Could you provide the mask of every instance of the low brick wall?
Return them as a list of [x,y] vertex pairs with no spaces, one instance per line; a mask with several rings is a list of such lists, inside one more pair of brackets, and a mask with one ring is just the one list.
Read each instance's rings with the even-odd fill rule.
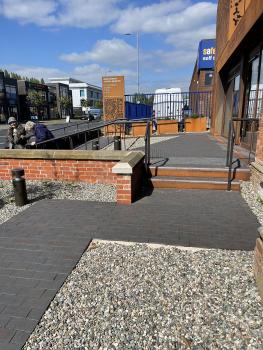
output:
[[[256,242],[255,253],[254,268],[254,272],[256,280],[259,290],[260,295],[263,301],[263,240],[260,238],[258,238]],[[262,238],[263,236],[263,230],[262,232]]]
[[[11,170],[15,168],[23,168],[25,171],[25,176],[27,180],[48,181],[46,180],[76,182],[81,181],[94,184],[99,183],[116,185],[117,191],[117,203],[128,204],[134,201],[138,192],[140,192],[140,181],[133,182],[135,178],[140,178],[144,177],[142,164],[144,156],[142,152],[110,151],[62,151],[40,150],[0,150],[0,180],[11,180]],[[132,160],[135,156],[137,162],[128,174],[113,173],[112,168],[121,161],[124,162],[127,156]]]

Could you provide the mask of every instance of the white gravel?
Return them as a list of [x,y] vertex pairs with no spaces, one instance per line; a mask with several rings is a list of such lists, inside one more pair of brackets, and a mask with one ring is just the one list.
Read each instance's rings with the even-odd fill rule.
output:
[[252,273],[253,252],[215,250],[181,251],[174,247],[153,249],[141,244],[128,246],[116,244],[96,244],[84,254],[76,268],[66,281],[26,344],[23,350],[40,350],[85,349],[89,350],[116,349],[125,350],[158,349],[162,350],[187,349],[215,349],[258,350],[263,349],[263,306],[260,300]]
[[22,207],[15,207],[12,181],[0,181],[0,224],[11,218],[13,216],[26,209],[37,201],[43,199],[57,199],[80,200],[107,202],[116,202],[116,187],[112,185],[79,183],[42,181],[26,181],[29,204]]
[[263,225],[263,205],[254,189],[254,188],[251,182],[242,182],[241,185],[241,194],[244,199],[247,203],[252,211],[256,216],[261,225]]

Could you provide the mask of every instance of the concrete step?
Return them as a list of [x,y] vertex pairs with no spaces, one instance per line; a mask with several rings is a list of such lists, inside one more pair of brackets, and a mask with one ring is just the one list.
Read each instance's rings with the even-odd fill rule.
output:
[[[196,168],[190,167],[192,168],[182,167],[150,167],[150,172],[153,177],[157,176],[174,177],[195,177],[199,178],[203,177],[214,178],[222,178],[227,179],[228,175],[228,168]],[[248,181],[250,178],[250,169],[237,169],[235,175],[235,179],[238,180]]]
[[[183,189],[199,189],[222,190],[227,190],[227,181],[217,179],[213,180],[208,178],[204,179],[204,178],[200,179],[186,178],[186,179],[170,177],[167,178],[163,177],[154,177],[150,180],[153,187],[155,188],[172,189],[170,188]],[[232,181],[231,190],[236,191],[240,191],[240,181]]]

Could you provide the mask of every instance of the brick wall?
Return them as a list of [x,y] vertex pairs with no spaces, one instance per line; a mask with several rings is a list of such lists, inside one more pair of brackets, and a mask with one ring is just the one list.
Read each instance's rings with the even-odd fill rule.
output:
[[263,240],[262,242],[261,238],[258,238],[256,242],[255,253],[254,268],[254,272],[256,280],[259,290],[260,295],[263,301]]
[[141,180],[138,181],[143,175],[142,169],[143,159],[135,166],[131,175],[116,174],[112,173],[112,167],[119,162],[117,161],[107,160],[73,159],[33,159],[13,158],[0,158],[0,180],[11,180],[11,170],[15,168],[23,168],[25,171],[25,176],[26,180],[32,180],[45,181],[49,180],[58,181],[67,181],[74,182],[81,181],[93,184],[99,183],[116,185],[117,191],[117,202],[123,204],[129,204],[135,200],[136,196],[141,189]]
[[82,181],[92,183],[101,183],[116,184],[117,180],[116,175],[111,172],[112,167],[116,164],[116,162],[83,160],[68,160],[54,159],[50,160],[44,159],[0,159],[0,179],[4,179],[6,180],[11,179],[10,171],[14,168],[24,168],[27,180],[44,180],[67,181]]

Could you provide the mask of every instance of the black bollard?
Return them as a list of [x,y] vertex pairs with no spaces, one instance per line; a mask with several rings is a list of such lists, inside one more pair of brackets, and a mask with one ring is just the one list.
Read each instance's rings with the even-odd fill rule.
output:
[[114,150],[121,150],[121,137],[119,136],[114,136]]
[[93,140],[92,143],[92,150],[99,150],[99,144],[98,140]]
[[23,206],[28,203],[27,197],[26,186],[26,182],[24,176],[25,174],[24,169],[19,168],[11,170],[13,187],[14,187],[15,201],[16,206]]

